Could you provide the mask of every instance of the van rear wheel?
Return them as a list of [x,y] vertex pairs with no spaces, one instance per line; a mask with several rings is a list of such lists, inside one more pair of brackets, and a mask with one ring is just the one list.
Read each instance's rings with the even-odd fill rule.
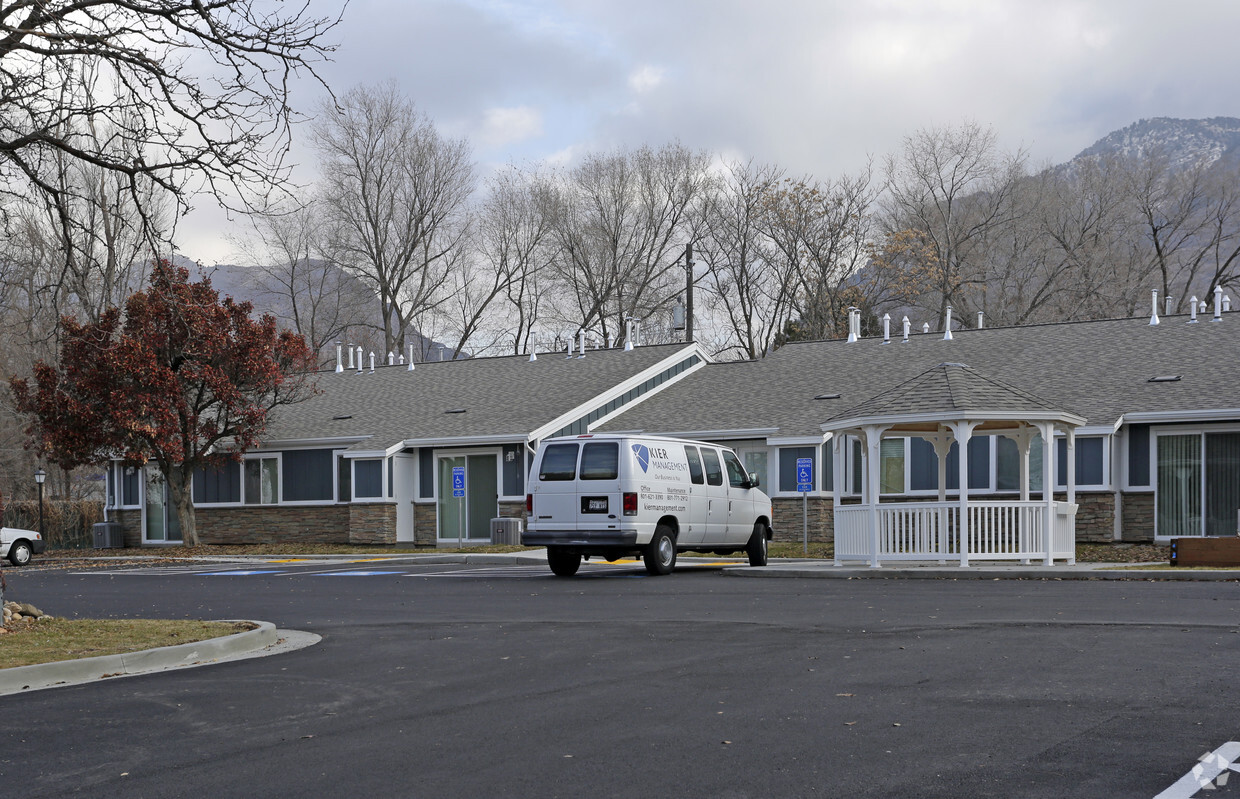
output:
[[643,551],[643,560],[646,570],[649,574],[657,576],[671,574],[676,561],[676,547],[675,534],[670,527],[661,524],[656,527],[655,532],[650,542]]
[[548,563],[552,572],[557,576],[570,577],[576,574],[580,566],[582,558],[580,554],[569,553],[558,547],[548,547],[547,552]]
[[768,541],[766,533],[766,526],[760,522],[756,522],[746,547],[746,553],[748,557],[750,566],[766,566],[768,561]]

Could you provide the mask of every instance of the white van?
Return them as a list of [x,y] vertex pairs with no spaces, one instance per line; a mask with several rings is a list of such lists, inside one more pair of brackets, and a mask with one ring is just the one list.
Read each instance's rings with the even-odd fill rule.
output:
[[728,448],[703,442],[669,438],[612,434],[598,434],[548,439],[541,443],[533,462],[526,501],[527,524],[521,540],[524,545],[546,547],[551,570],[560,577],[576,574],[583,557],[599,556],[611,562],[628,554],[640,554],[650,575],[663,575],[672,572],[678,552],[698,551],[724,555],[745,551],[751,565],[766,565],[773,507],[770,498],[758,489],[757,475],[746,474],[737,455]]

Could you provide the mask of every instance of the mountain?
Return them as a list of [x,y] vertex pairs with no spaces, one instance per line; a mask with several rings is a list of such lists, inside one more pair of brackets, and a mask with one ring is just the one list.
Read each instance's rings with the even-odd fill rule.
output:
[[1163,117],[1141,120],[1105,136],[1073,158],[1073,162],[1112,154],[1127,157],[1139,157],[1158,149],[1167,156],[1172,167],[1177,171],[1202,161],[1209,165],[1222,161],[1230,161],[1240,158],[1240,119],[1229,117],[1187,120]]

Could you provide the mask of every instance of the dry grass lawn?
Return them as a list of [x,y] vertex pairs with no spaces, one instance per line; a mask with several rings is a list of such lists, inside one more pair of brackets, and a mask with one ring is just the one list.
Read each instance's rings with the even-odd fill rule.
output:
[[10,624],[7,633],[0,635],[0,668],[7,668],[106,655],[134,652],[160,647],[196,642],[253,629],[255,625],[247,622],[214,622],[190,620],[115,619],[101,620],[52,618],[36,620],[23,620]]

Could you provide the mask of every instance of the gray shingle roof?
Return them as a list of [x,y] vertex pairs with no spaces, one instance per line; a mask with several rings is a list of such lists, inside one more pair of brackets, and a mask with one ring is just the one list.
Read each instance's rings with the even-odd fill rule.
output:
[[[877,336],[851,343],[841,340],[790,343],[761,361],[710,365],[605,424],[600,430],[643,430],[654,434],[773,428],[772,437],[820,436],[822,423],[944,362],[963,363],[994,379],[1084,417],[1088,426],[1113,425],[1125,413],[1240,408],[1240,312],[1229,312],[1218,322],[1188,323],[1188,316],[1163,317],[1161,325],[1152,326],[1143,318],[952,331],[955,339],[944,342],[942,333],[914,334],[906,344],[896,338],[886,345]],[[1150,383],[1150,377],[1180,375],[1178,382]],[[836,399],[814,399],[837,394]]]
[[483,358],[418,364],[412,373],[404,366],[379,367],[373,372],[320,372],[316,378],[321,394],[301,403],[276,410],[263,438],[267,442],[367,436],[354,447],[375,451],[409,439],[436,440],[480,437],[517,440],[582,406],[592,406],[597,398],[646,370],[669,361],[669,365],[700,351],[695,345],[671,344],[624,350],[589,350],[584,358],[566,358],[564,353],[544,353],[531,363],[526,356]]
[[866,417],[892,417],[904,415],[936,415],[944,419],[958,419],[989,413],[1024,414],[1044,418],[1064,410],[1028,392],[993,379],[964,364],[942,363],[829,419],[827,423]]

